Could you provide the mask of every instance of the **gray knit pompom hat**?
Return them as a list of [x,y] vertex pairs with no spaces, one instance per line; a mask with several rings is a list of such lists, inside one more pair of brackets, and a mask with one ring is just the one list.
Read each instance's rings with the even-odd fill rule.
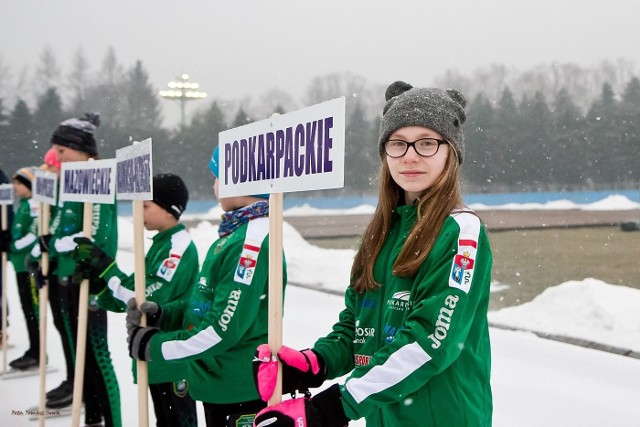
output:
[[455,89],[421,88],[415,88],[406,82],[396,81],[389,86],[385,93],[386,104],[383,110],[383,115],[380,127],[379,146],[379,153],[381,158],[385,157],[384,145],[390,135],[398,129],[409,126],[420,126],[428,128],[438,133],[452,145],[457,152],[459,161],[462,164],[464,151],[464,137],[462,125],[466,120],[466,114],[464,109],[466,105],[466,100],[461,92]]

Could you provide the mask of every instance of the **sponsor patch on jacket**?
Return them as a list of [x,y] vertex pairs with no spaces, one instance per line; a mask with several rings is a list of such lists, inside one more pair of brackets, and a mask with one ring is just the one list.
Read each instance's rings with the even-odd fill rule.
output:
[[366,366],[369,364],[371,357],[370,355],[354,354],[354,361],[356,366]]
[[475,251],[465,250],[462,247],[462,252],[455,255],[452,266],[449,284],[452,287],[458,288],[467,293],[469,292],[471,284],[473,278],[473,274]]
[[243,250],[236,269],[234,280],[239,283],[250,285],[255,272],[258,256],[260,251],[260,247],[255,246],[245,243],[243,246]]
[[156,274],[159,277],[167,281],[171,281],[174,274],[177,269],[180,259],[181,258],[175,257],[169,257],[164,260],[161,264]]
[[247,285],[251,285],[254,276],[261,247],[268,233],[269,227],[269,221],[267,217],[262,217],[249,221],[241,254],[236,267],[234,277],[235,282]]
[[480,221],[476,215],[469,213],[457,213],[452,216],[461,229],[457,240],[458,246],[457,252],[453,259],[451,269],[449,281],[449,286],[460,289],[467,294],[470,290],[473,279],[476,255],[478,247],[478,241],[480,233]]

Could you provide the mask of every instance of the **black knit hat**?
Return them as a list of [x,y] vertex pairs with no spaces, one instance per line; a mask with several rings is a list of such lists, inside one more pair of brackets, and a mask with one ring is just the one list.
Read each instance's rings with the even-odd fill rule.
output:
[[181,178],[177,175],[168,173],[158,174],[153,176],[153,202],[155,203],[173,215],[177,220],[186,208],[189,196],[187,187]]
[[92,156],[97,155],[97,150],[96,141],[94,135],[95,131],[100,124],[100,113],[85,113],[85,116],[81,118],[71,118],[62,122],[53,133],[51,139],[51,144],[61,145],[69,148],[87,153]]
[[384,145],[391,134],[402,127],[413,126],[420,126],[428,128],[438,133],[451,144],[453,148],[457,151],[459,162],[462,163],[464,151],[464,137],[462,125],[466,120],[466,115],[465,111],[466,101],[462,93],[455,89],[421,88],[415,88],[406,82],[396,81],[389,86],[385,93],[386,104],[383,111],[383,115],[380,127],[379,146],[379,153],[382,159],[385,154]]
[[30,190],[32,190],[32,183],[35,178],[35,173],[38,168],[34,167],[25,167],[18,169],[12,178],[17,181],[21,182],[24,185]]

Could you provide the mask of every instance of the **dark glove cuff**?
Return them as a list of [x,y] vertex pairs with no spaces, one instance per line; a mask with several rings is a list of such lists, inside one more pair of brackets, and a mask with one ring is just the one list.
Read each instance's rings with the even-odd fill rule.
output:
[[51,241],[52,236],[51,234],[47,234],[45,235],[40,235],[38,238],[39,246],[42,253],[45,253],[49,251],[50,239]]
[[350,420],[345,414],[342,402],[342,397],[338,384],[335,384],[311,398],[312,409],[316,412],[315,416],[308,417],[308,419],[321,419],[322,421],[319,425],[327,427],[340,427],[347,426]]
[[162,307],[158,305],[158,310],[155,314],[150,314],[146,313],[146,317],[147,323],[148,326],[157,327],[159,327],[161,323],[163,312]]
[[[148,348],[149,342],[154,335],[160,331],[156,328],[144,327],[145,328],[138,327],[138,329],[131,337],[132,343],[135,342],[134,340],[137,334],[142,334],[138,343],[137,348],[133,348],[133,345],[130,349],[130,357],[134,358],[138,360],[149,360],[149,352]],[[132,353],[137,350],[137,355]]]
[[0,252],[6,252],[6,253],[10,252],[11,235],[9,229],[4,230],[0,229]]
[[326,379],[327,375],[327,369],[326,364],[322,356],[316,351],[311,349],[310,351],[316,356],[318,363],[319,367],[319,371],[316,375],[309,371],[306,381],[306,385],[311,388],[319,387],[323,384]]

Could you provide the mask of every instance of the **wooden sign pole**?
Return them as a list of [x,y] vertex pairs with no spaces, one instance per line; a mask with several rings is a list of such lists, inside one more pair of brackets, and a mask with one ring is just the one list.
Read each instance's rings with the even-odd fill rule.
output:
[[[146,297],[145,291],[146,287],[143,230],[144,230],[143,215],[143,200],[132,200],[133,209],[134,229],[134,249],[135,271],[134,279],[135,289],[135,296],[138,307],[145,301]],[[138,410],[139,427],[147,427],[149,424],[148,409],[148,367],[147,362],[138,360],[137,362]],[[141,327],[147,326],[146,316],[143,312],[141,320]]]
[[[79,427],[81,409],[82,405],[84,372],[86,352],[86,344],[88,315],[89,279],[83,279],[80,285],[80,292],[78,308],[78,321],[76,349],[75,371],[73,392],[72,415],[72,427]],[[83,216],[83,232],[85,237],[91,238],[92,230],[93,203],[85,202]]]
[[[1,300],[2,314],[2,351],[3,355],[2,370],[3,374],[7,372],[7,270],[7,253],[2,251],[2,274],[1,278],[2,282],[2,296]],[[8,215],[7,206],[3,204],[1,207],[1,225],[3,231],[7,230]]]
[[[48,252],[43,252],[40,264],[44,282],[39,290],[39,339],[40,347],[39,351],[40,387],[39,414],[39,426],[45,426],[46,392],[47,336],[48,285],[49,263]],[[39,227],[40,235],[45,235],[49,233],[50,211],[50,206],[45,203],[40,203]]]
[[[268,311],[269,322],[268,323],[268,345],[272,352],[276,355],[282,345],[282,318],[283,296],[283,259],[282,255],[283,247],[282,231],[283,221],[283,193],[271,193],[269,201],[269,288]],[[278,360],[279,367],[276,384],[273,394],[268,403],[269,407],[282,402],[282,369]]]

